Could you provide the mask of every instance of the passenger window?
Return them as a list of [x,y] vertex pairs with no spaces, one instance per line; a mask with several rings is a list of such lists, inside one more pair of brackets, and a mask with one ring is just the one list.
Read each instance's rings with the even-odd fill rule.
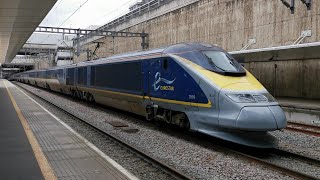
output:
[[163,69],[166,70],[167,70],[168,66],[168,61],[169,60],[165,59],[163,61]]

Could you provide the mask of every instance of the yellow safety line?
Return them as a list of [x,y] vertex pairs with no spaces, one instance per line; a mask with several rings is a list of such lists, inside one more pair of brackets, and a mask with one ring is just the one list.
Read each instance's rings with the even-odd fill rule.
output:
[[55,175],[44,154],[43,153],[41,148],[33,133],[21,111],[18,106],[10,91],[8,88],[5,80],[3,80],[3,82],[5,86],[12,103],[17,114],[19,118],[25,132],[27,136],[29,142],[35,155],[37,161],[40,167],[41,171],[43,175],[46,180],[55,180],[57,179]]

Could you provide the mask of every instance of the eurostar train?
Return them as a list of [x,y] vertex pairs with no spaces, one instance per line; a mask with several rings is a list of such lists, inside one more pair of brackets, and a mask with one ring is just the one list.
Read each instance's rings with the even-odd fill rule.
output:
[[275,100],[254,76],[249,72],[229,54],[221,48],[205,43],[181,43],[157,49],[145,51],[128,53],[86,62],[44,70],[33,70],[14,75],[10,79],[30,84],[66,94],[85,100],[99,103],[105,105],[134,113],[143,116],[148,120],[160,121],[175,125],[212,136],[244,145],[265,148],[273,147],[277,144],[277,140],[267,132],[285,128],[287,123],[285,115],[283,111]]

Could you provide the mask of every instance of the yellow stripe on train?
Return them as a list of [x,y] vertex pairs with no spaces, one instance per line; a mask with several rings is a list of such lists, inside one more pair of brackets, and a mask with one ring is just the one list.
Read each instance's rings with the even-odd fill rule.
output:
[[203,76],[212,83],[216,85],[217,87],[221,89],[223,88],[227,90],[240,91],[242,91],[265,90],[264,86],[249,72],[246,70],[247,75],[242,77],[238,77],[226,76],[207,70],[196,64],[184,58],[174,55],[172,55],[174,58],[181,61],[192,69],[197,72]]

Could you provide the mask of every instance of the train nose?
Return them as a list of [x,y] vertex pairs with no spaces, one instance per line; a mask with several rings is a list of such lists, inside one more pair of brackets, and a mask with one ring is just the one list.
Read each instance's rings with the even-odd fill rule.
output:
[[266,106],[264,107],[243,107],[241,110],[239,115],[237,119],[236,126],[240,129],[247,130],[264,131],[268,130],[266,131],[281,129],[285,128],[287,123],[285,115],[283,111],[280,107],[281,106]]

